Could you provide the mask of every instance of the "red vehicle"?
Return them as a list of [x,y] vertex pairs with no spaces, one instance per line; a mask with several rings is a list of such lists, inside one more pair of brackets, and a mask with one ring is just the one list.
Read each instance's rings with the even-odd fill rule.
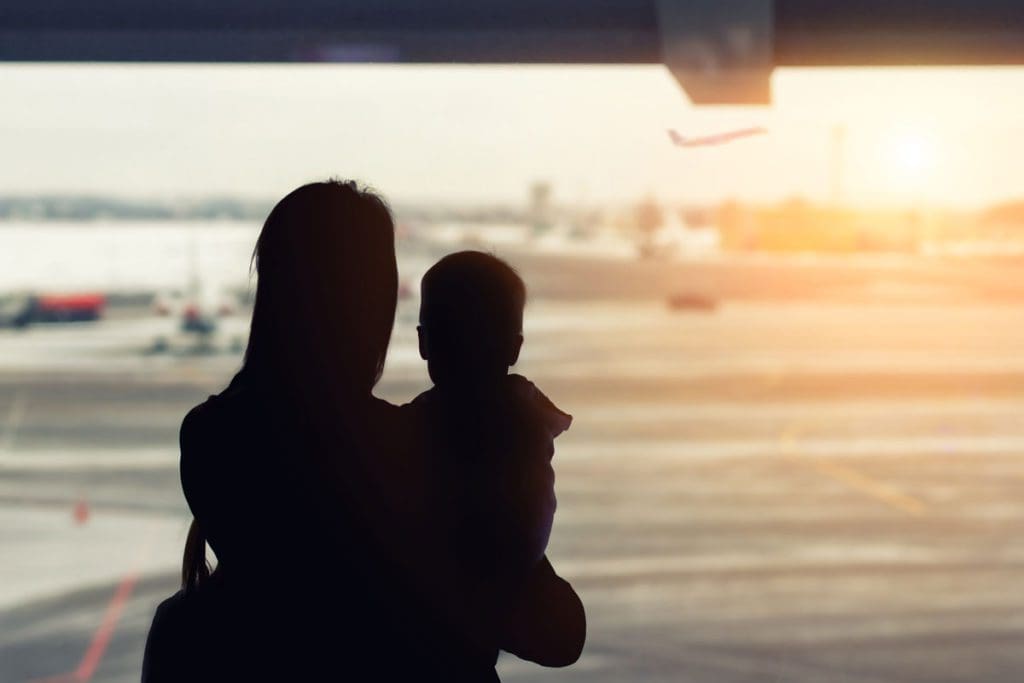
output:
[[93,321],[102,318],[106,305],[106,296],[100,293],[48,293],[46,294],[24,294],[5,298],[0,304],[0,325],[7,325],[15,327],[24,327],[34,323],[51,323]]

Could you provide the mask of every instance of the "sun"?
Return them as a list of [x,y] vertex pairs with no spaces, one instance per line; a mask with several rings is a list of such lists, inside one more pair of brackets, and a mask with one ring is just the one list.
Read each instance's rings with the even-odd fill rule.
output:
[[901,131],[894,133],[888,145],[889,153],[893,167],[899,174],[909,178],[916,178],[924,175],[933,168],[935,161],[935,147],[934,140],[929,136],[923,133],[912,131]]

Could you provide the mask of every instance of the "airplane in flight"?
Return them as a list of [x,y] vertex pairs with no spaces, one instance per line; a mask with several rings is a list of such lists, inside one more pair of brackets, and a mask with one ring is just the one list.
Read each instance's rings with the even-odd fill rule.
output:
[[762,127],[754,127],[703,137],[690,138],[680,135],[675,129],[669,129],[668,134],[673,144],[680,147],[689,148],[708,146],[715,146],[727,143],[737,139],[765,134],[769,131]]

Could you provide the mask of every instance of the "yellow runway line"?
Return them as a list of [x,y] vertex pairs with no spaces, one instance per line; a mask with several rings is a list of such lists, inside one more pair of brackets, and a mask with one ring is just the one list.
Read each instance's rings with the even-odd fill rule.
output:
[[827,461],[818,460],[813,463],[816,470],[824,475],[835,479],[862,493],[898,510],[915,517],[924,516],[927,512],[927,505],[920,500],[904,493],[895,487],[867,476],[847,466]]
[[[928,506],[922,501],[901,491],[892,485],[874,479],[848,466],[824,460],[816,459],[810,462],[820,474],[836,480],[855,490],[879,501],[888,506],[915,517],[921,517],[927,514]],[[799,425],[791,425],[779,436],[784,457],[796,461],[804,460],[796,455],[796,447],[803,430]]]

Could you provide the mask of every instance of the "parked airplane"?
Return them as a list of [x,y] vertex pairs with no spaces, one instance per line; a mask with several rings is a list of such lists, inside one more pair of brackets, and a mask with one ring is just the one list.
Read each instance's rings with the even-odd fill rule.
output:
[[190,287],[188,292],[163,292],[154,299],[153,312],[172,321],[172,326],[157,336],[151,348],[152,352],[166,352],[175,350],[212,351],[221,348],[234,352],[240,352],[244,347],[247,330],[244,317],[237,315],[238,299],[221,288],[210,288],[197,284]]
[[754,127],[713,135],[694,138],[690,138],[680,135],[675,129],[669,129],[668,134],[671,140],[676,146],[688,148],[707,146],[715,146],[727,143],[737,139],[759,135],[766,134],[767,130],[761,127]]

